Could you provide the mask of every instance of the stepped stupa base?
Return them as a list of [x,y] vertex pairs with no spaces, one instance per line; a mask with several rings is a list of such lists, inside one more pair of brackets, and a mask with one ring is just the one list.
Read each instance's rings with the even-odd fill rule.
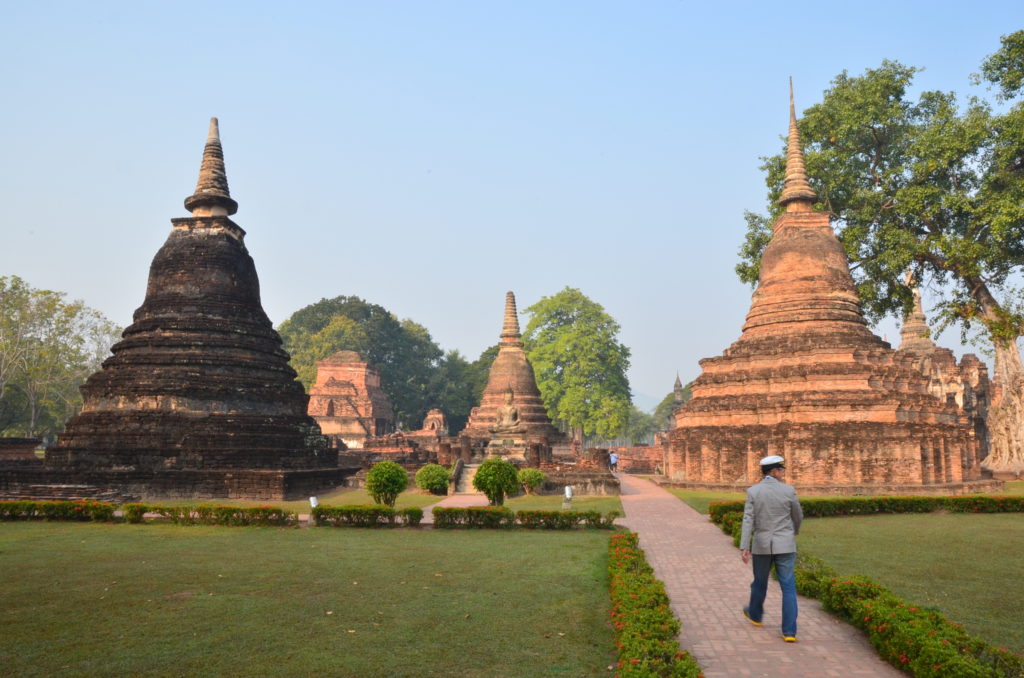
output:
[[118,493],[121,501],[161,499],[184,499],[188,500],[229,499],[264,501],[288,501],[316,495],[345,485],[348,478],[359,471],[358,467],[275,470],[248,470],[244,469],[214,470],[108,471],[80,472],[46,469],[30,470],[26,469],[8,470],[0,469],[0,497],[29,499],[32,487],[39,488],[40,498],[49,498],[44,488],[65,485],[88,486]]
[[493,439],[488,444],[486,450],[486,458],[501,458],[518,465],[526,463],[527,457],[528,446],[524,440],[518,439]]

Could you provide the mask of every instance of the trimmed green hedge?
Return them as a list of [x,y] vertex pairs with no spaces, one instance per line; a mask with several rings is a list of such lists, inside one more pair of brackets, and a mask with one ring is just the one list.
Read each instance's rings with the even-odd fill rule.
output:
[[311,515],[316,526],[353,527],[393,527],[400,524],[413,527],[419,525],[424,515],[423,509],[418,507],[399,509],[381,505],[368,506],[356,505],[334,506],[319,505],[312,509]]
[[[795,572],[798,593],[821,600],[825,608],[865,632],[881,657],[891,664],[917,678],[943,678],[951,675],[960,678],[1024,678],[1024,658],[972,636],[938,612],[913,606],[869,578],[860,575],[841,577],[820,559],[800,553]],[[806,517],[932,512],[937,511],[987,513],[1024,511],[1024,497],[967,497],[883,497],[808,499],[800,501]],[[744,502],[714,502],[708,509],[711,519],[739,545]]]
[[507,529],[517,526],[528,529],[573,529],[579,526],[597,529],[614,529],[614,520],[620,515],[614,510],[603,516],[597,511],[522,510],[517,512],[502,506],[477,507],[438,507],[433,509],[434,526],[442,529],[463,528],[478,528]]
[[797,586],[801,594],[813,595],[822,601],[823,607],[867,633],[870,641],[884,660],[918,678],[944,678],[950,676],[969,678],[1016,678],[1024,675],[1024,658],[969,635],[961,626],[950,621],[936,611],[913,606],[869,578],[862,576],[840,577],[818,560],[797,569]]
[[639,549],[637,534],[630,532],[612,534],[609,551],[609,573],[611,604],[611,623],[615,634],[619,660],[617,664],[616,678],[703,678],[700,667],[689,653],[681,650],[677,640],[680,624],[671,611],[664,584],[654,577],[653,570],[647,562],[643,550]]
[[163,505],[133,505],[133,514],[144,513],[155,513],[176,524],[183,525],[258,526],[267,527],[283,527],[297,525],[298,519],[296,514],[277,507],[270,506],[254,507],[242,507],[202,504],[192,505],[169,506]]
[[619,514],[615,511],[611,511],[604,517],[599,511],[569,511],[547,510],[521,510],[515,513],[516,523],[521,527],[529,529],[572,529],[580,525],[590,528],[599,529],[613,529],[615,519]]
[[477,507],[437,507],[432,510],[434,527],[443,529],[460,528],[493,528],[508,529],[514,526],[515,516],[513,511],[503,506],[479,506]]
[[[821,498],[801,499],[800,503],[805,517],[824,517],[858,515],[911,513],[927,513],[941,510],[960,513],[989,513],[1024,512],[1024,496],[905,496],[883,497]],[[712,502],[709,507],[709,515],[716,524],[722,515],[738,511],[743,513],[744,501],[723,502]]]
[[109,522],[114,520],[115,505],[105,502],[87,500],[73,501],[50,501],[16,500],[14,501],[0,501],[0,520],[55,520]]

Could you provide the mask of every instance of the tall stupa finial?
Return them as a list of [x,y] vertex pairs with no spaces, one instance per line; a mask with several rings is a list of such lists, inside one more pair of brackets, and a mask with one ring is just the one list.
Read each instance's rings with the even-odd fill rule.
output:
[[218,119],[214,116],[210,121],[209,133],[205,146],[199,176],[194,194],[185,199],[184,206],[195,216],[224,216],[236,214],[238,207],[237,202],[231,198],[227,181],[222,148],[220,140]]
[[790,119],[787,149],[787,156],[784,187],[779,203],[787,207],[787,211],[811,211],[816,195],[810,185],[807,177],[796,118],[792,80],[790,76]]
[[923,310],[921,291],[912,272],[908,271],[905,277],[905,284],[912,288],[913,300],[912,311],[904,318],[904,322],[900,330],[901,338],[900,350],[929,350],[935,348],[936,346],[930,335],[930,329],[927,323],[927,318]]
[[509,290],[506,295],[506,299],[503,326],[500,337],[504,343],[519,343],[521,336],[514,293]]

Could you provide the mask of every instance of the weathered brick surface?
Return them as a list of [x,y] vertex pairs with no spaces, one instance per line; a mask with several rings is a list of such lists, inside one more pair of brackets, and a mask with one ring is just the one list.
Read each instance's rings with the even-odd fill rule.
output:
[[42,441],[37,438],[28,438],[0,437],[0,462],[12,460],[37,460],[35,451]]
[[491,368],[487,384],[479,406],[473,409],[462,435],[479,440],[490,440],[492,436],[490,429],[495,425],[499,408],[504,405],[506,393],[511,390],[513,394],[513,404],[517,409],[524,431],[523,438],[530,442],[548,442],[560,440],[562,436],[552,424],[540,396],[533,370],[523,349],[514,295],[508,291],[499,351]]
[[[307,399],[277,335],[262,308],[256,267],[244,244],[244,231],[228,217],[238,206],[228,195],[221,151],[214,120],[195,194],[185,201],[193,216],[172,221],[171,233],[152,261],[145,300],[103,366],[82,387],[84,403],[81,413],[70,420],[58,442],[47,451],[46,466],[55,472],[108,473],[111,482],[151,483],[150,491],[166,495],[267,497],[287,494],[289,485],[280,472],[320,469],[327,479],[337,472],[337,453],[329,450],[317,424],[306,414]],[[300,485],[317,474],[299,473],[294,482]]]
[[315,384],[310,388],[308,412],[317,422],[325,436],[342,441],[349,448],[361,448],[368,437],[387,435],[395,430],[393,408],[382,388],[379,373],[354,351],[341,351],[317,363],[317,374]]
[[664,463],[664,448],[661,444],[649,445],[625,446],[612,448],[608,451],[618,453],[618,471],[642,474],[649,474],[660,473]]
[[812,210],[813,195],[805,179],[794,117],[791,133],[784,201],[787,210],[776,220],[772,237],[762,256],[759,282],[740,337],[718,357],[701,360],[702,373],[692,385],[693,398],[676,410],[665,469],[669,480],[744,488],[759,480],[758,459],[775,453],[787,458],[788,480],[798,487],[881,487],[955,484],[980,478],[978,439],[974,422],[961,405],[937,392],[921,369],[921,358],[911,351],[896,351],[868,330],[843,248],[831,228],[828,215]]

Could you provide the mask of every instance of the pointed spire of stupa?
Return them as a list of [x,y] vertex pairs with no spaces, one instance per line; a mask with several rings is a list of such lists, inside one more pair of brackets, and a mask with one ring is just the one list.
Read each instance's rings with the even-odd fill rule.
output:
[[808,181],[796,118],[792,81],[790,77],[790,121],[787,148],[787,155],[785,179],[784,186],[779,203],[787,207],[787,211],[810,211],[816,196]]
[[673,389],[674,399],[675,403],[682,403],[683,401],[684,391],[682,383],[677,371],[677,374]]
[[920,289],[911,273],[909,271],[906,278],[906,284],[912,287],[913,297],[913,309],[906,317],[900,330],[901,338],[900,350],[923,350],[935,348],[936,346],[930,336],[930,329],[927,323],[927,319],[923,309]]
[[514,293],[511,291],[507,291],[506,298],[503,327],[500,337],[504,343],[520,343],[521,336]]
[[194,194],[184,200],[185,207],[195,216],[225,216],[235,214],[238,208],[237,202],[230,197],[224,162],[223,152],[220,140],[218,119],[214,116],[210,121],[209,133],[205,146],[199,176]]

